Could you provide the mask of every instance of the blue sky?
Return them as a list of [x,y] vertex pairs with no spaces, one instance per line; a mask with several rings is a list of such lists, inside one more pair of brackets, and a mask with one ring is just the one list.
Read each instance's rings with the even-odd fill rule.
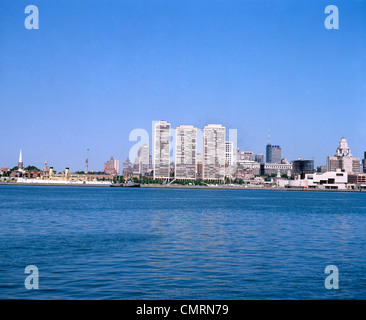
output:
[[[89,170],[102,170],[104,162],[112,156],[121,160],[127,157],[130,149],[136,142],[129,142],[129,134],[133,129],[141,128],[151,132],[151,123],[155,120],[166,120],[176,127],[182,124],[190,124],[200,128],[209,123],[218,123],[238,131],[238,147],[258,153],[265,153],[268,127],[271,131],[271,143],[281,145],[284,157],[291,161],[300,157],[315,160],[315,165],[325,164],[326,156],[334,154],[341,136],[346,136],[353,155],[361,157],[366,149],[366,1],[324,1],[320,0],[294,1],[229,1],[166,1],[82,0],[44,1],[0,0],[0,101],[2,146],[0,150],[0,166],[13,166],[17,164],[19,151],[22,147],[24,164],[42,167],[47,154],[49,164],[61,171],[68,165],[72,171],[85,169],[86,148],[89,148]],[[39,30],[28,30],[24,27],[25,7],[31,3],[39,8]],[[325,7],[330,4],[337,5],[339,10],[339,30],[328,30],[324,27]]]

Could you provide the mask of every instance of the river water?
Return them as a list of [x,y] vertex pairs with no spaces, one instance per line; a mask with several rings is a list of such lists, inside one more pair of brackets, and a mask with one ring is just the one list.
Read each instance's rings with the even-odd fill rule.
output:
[[[256,299],[366,299],[366,193],[298,192],[254,190],[218,190],[134,188],[121,188],[26,186],[0,186],[0,299]],[[39,270],[38,290],[25,289],[25,267],[35,265]],[[329,264],[338,268],[339,288],[330,290],[325,288],[325,269]]]

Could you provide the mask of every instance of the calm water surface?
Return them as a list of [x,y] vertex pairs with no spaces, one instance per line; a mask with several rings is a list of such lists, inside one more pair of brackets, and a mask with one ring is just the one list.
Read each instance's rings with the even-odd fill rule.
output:
[[[236,190],[199,190],[69,187],[0,186],[0,299],[366,299],[366,194],[350,193],[300,192]],[[324,270],[327,265],[336,265],[339,270],[339,290],[327,290],[324,285],[325,276]],[[36,265],[39,270],[39,290],[26,290],[24,286],[26,265]]]

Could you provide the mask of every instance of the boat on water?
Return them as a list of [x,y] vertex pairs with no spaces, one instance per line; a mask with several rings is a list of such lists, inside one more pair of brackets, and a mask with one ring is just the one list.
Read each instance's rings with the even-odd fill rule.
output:
[[140,187],[140,183],[126,182],[128,183],[120,183],[110,184],[110,187]]

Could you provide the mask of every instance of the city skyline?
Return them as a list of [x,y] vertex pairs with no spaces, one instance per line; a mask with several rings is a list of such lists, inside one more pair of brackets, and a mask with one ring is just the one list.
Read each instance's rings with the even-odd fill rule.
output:
[[[142,176],[149,175],[150,171],[153,170],[154,178],[165,179],[170,177],[169,168],[170,164],[174,163],[174,178],[189,179],[193,178],[192,173],[186,174],[197,166],[200,161],[205,168],[204,162],[207,162],[207,168],[212,165],[215,171],[214,175],[219,174],[215,170],[220,167],[245,164],[251,166],[249,163],[261,163],[260,174],[264,174],[263,169],[272,170],[277,171],[282,166],[283,170],[287,172],[288,165],[299,161],[312,162],[312,168],[317,168],[319,172],[325,172],[324,167],[329,171],[335,171],[335,168],[345,169],[346,172],[362,172],[366,166],[366,150],[364,153],[364,158],[353,156],[348,145],[346,138],[342,137],[339,141],[338,147],[334,156],[328,155],[324,165],[314,165],[314,160],[310,159],[299,158],[290,160],[281,157],[281,149],[279,145],[271,145],[268,139],[265,154],[256,154],[254,158],[254,152],[247,150],[242,150],[238,145],[236,149],[233,148],[234,142],[226,139],[226,128],[219,124],[209,124],[204,127],[202,131],[201,142],[204,145],[200,153],[197,147],[200,143],[197,132],[197,128],[191,125],[181,125],[171,130],[171,124],[165,121],[154,121],[155,143],[153,149],[153,157],[150,153],[149,144],[145,143],[139,146],[137,155],[133,162],[127,157],[124,162],[128,162],[130,167],[134,167],[134,173],[138,173]],[[92,172],[99,172],[112,173],[108,171],[115,171],[114,175],[120,175],[122,171],[119,166],[119,159],[114,159],[112,155],[109,161],[104,162],[104,171],[100,170],[89,170]],[[20,149],[18,164],[18,169],[23,170],[22,149]],[[273,154],[273,147],[280,150],[279,157],[274,161]],[[223,130],[219,139],[217,135],[217,130]],[[181,173],[177,175],[177,165],[181,167]],[[158,164],[157,171],[155,171],[155,160]],[[44,164],[48,169],[48,162],[45,160]],[[121,169],[125,170],[125,163]],[[164,174],[159,173],[162,169]],[[85,164],[89,161],[87,157]],[[210,179],[207,176],[203,179]],[[209,156],[205,156],[206,152]],[[270,166],[273,164],[277,166]],[[191,169],[188,168],[193,165]]]
[[[110,1],[109,6],[101,6],[99,1],[89,1],[86,7],[72,1],[56,3],[39,0],[37,4],[40,10],[40,30],[28,30],[24,28],[24,1],[3,3],[0,18],[2,22],[0,59],[1,63],[0,83],[1,111],[10,119],[1,123],[0,131],[4,139],[0,160],[0,166],[11,167],[17,164],[19,148],[23,150],[25,164],[40,166],[47,160],[59,171],[67,165],[74,170],[84,170],[87,152],[89,148],[89,170],[100,170],[111,155],[118,159],[125,159],[134,141],[129,141],[129,133],[136,128],[143,128],[151,134],[151,120],[168,118],[173,128],[185,123],[201,129],[208,123],[219,123],[238,130],[238,146],[255,154],[265,153],[266,131],[271,128],[271,142],[281,146],[284,155],[289,161],[301,158],[314,159],[315,166],[324,165],[327,156],[334,153],[334,146],[342,136],[346,136],[354,155],[361,158],[365,150],[364,139],[366,131],[363,121],[366,117],[364,75],[366,71],[366,63],[363,54],[366,44],[366,3],[357,1],[339,2],[340,30],[327,30],[324,26],[326,1],[280,1],[272,2],[233,1],[229,5],[218,2],[175,2],[139,3]],[[98,12],[92,28],[89,19]]]

